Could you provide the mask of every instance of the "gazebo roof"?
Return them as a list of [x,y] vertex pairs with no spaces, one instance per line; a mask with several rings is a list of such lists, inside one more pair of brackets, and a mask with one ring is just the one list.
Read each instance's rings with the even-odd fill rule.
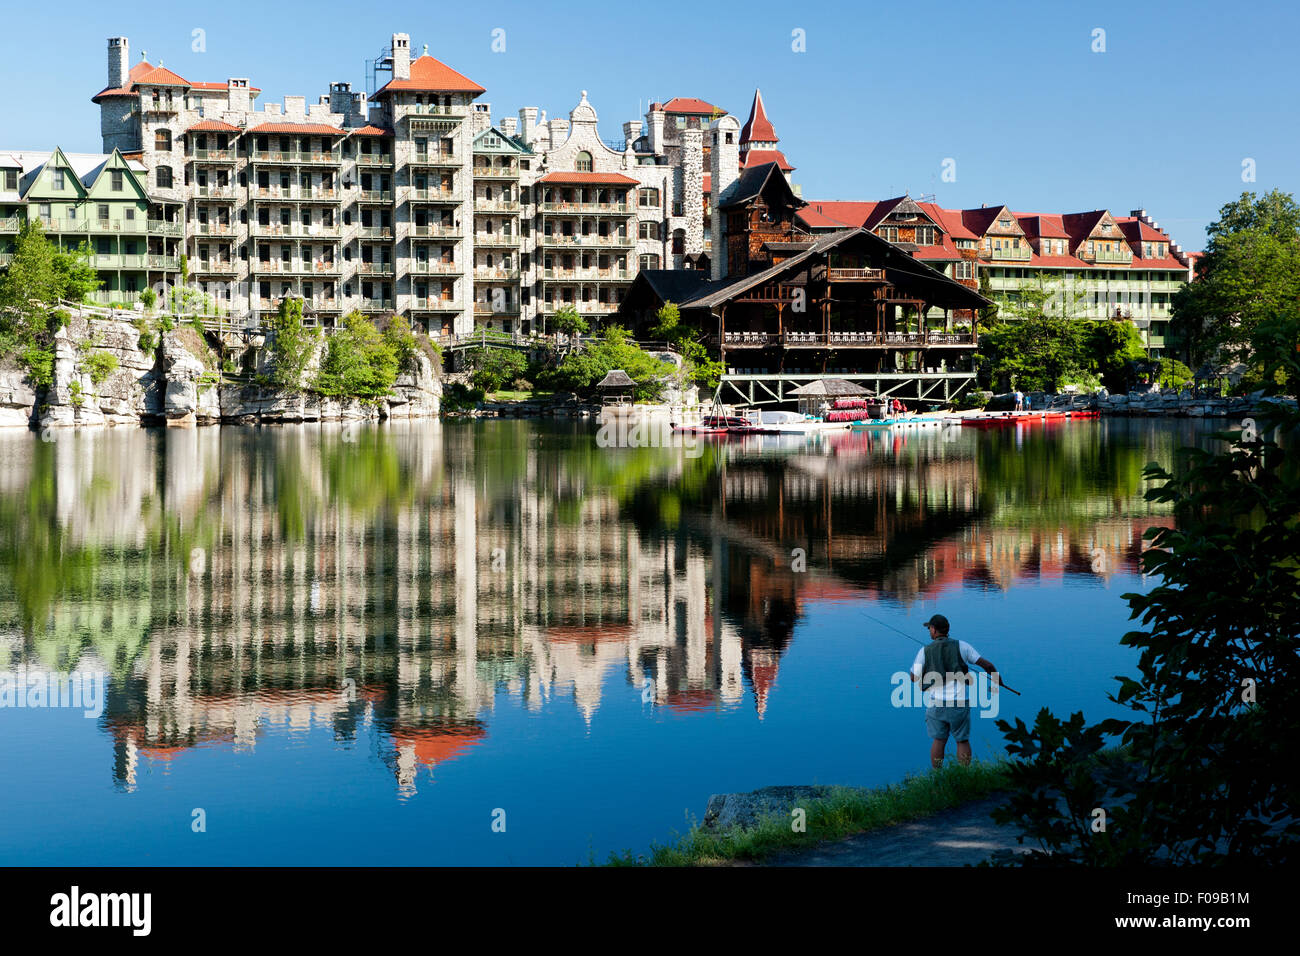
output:
[[820,379],[792,390],[787,395],[798,397],[840,397],[859,396],[872,394],[870,390],[851,382],[841,379]]
[[635,382],[623,369],[612,369],[597,385],[598,388],[631,388],[635,387]]

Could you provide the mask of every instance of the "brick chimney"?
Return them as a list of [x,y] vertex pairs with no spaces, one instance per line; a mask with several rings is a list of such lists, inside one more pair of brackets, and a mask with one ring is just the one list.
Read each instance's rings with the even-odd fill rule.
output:
[[391,53],[394,80],[410,80],[410,39],[408,34],[402,33],[392,34]]
[[126,86],[129,76],[129,40],[125,37],[112,37],[107,40],[107,49],[108,87],[113,88],[122,88]]

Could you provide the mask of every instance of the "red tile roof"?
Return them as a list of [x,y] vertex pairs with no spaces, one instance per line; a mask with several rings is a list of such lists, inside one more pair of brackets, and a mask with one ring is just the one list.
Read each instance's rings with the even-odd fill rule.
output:
[[547,183],[597,184],[638,185],[638,180],[616,173],[586,172],[552,172],[542,177],[538,182]]
[[[797,215],[815,228],[827,228],[834,225],[847,228],[863,226],[873,214],[878,203],[867,201],[812,201],[810,205],[800,210]],[[813,213],[811,218],[806,214]]]
[[[161,66],[154,66],[143,60],[130,69],[126,86],[119,88],[107,87],[92,97],[92,102],[111,97],[133,97],[138,95],[138,86],[171,86],[210,91],[225,91],[229,84],[222,82],[189,82],[174,72]],[[250,87],[250,92],[255,93],[261,92],[260,88]]]
[[372,125],[367,125],[362,127],[351,130],[350,134],[356,136],[393,136],[395,131]]
[[[193,82],[190,87],[195,90],[213,91],[226,92],[229,87],[228,82]],[[261,93],[261,88],[251,87],[246,88],[253,93]]]
[[723,114],[726,112],[701,99],[688,97],[674,97],[661,106],[663,110],[670,113],[704,114],[711,115]]
[[410,79],[395,79],[388,82],[375,93],[376,98],[389,92],[401,91],[465,92],[479,94],[486,91],[480,86],[426,53],[410,63]]
[[346,131],[324,124],[282,122],[284,123],[263,123],[246,131],[250,133],[256,133],[290,135],[325,135],[340,136],[345,135]]
[[1169,236],[1142,220],[1135,217],[1114,217],[1121,230],[1130,241],[1147,241],[1170,242]]
[[1007,207],[999,205],[997,206],[987,206],[976,209],[961,210],[960,213],[963,225],[978,237],[982,237],[989,229],[993,223]]
[[778,164],[783,172],[791,171],[795,169],[780,150],[756,149],[747,150],[742,161],[741,168],[745,169],[774,162]]
[[767,117],[761,96],[761,92],[756,89],[751,111],[749,118],[742,128],[740,142],[742,144],[752,141],[767,142],[774,142],[779,141],[773,126]]
[[1061,221],[1061,216],[1031,213],[1013,213],[1028,237],[1057,238],[1066,239],[1070,238]]
[[184,131],[187,133],[194,132],[233,132],[237,133],[241,132],[239,127],[218,120],[206,119],[193,125]]
[[977,240],[979,237],[969,230],[962,221],[960,210],[944,209],[932,203],[918,203],[940,226],[952,239]]

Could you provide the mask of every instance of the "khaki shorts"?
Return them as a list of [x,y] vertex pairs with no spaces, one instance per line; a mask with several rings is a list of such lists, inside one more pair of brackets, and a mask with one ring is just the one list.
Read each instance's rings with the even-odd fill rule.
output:
[[972,707],[965,705],[950,705],[948,706],[929,706],[925,708],[925,718],[927,730],[932,739],[945,742],[950,736],[957,742],[968,741],[970,733],[970,718]]

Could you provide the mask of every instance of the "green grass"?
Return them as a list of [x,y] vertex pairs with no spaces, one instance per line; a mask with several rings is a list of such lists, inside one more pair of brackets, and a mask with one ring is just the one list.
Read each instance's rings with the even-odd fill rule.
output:
[[1008,760],[988,762],[974,761],[968,768],[954,763],[922,775],[906,777],[902,783],[869,790],[838,788],[824,799],[802,801],[800,805],[806,812],[806,833],[793,832],[790,813],[767,816],[752,828],[735,827],[722,831],[703,830],[695,821],[686,834],[675,834],[668,844],[652,844],[649,854],[636,855],[630,850],[610,855],[607,866],[703,866],[724,865],[737,861],[759,862],[776,852],[813,846],[820,841],[841,839],[856,834],[920,818],[1008,788]]
[[534,390],[502,390],[487,394],[487,401],[494,402],[510,402],[543,401],[553,397],[553,392]]

